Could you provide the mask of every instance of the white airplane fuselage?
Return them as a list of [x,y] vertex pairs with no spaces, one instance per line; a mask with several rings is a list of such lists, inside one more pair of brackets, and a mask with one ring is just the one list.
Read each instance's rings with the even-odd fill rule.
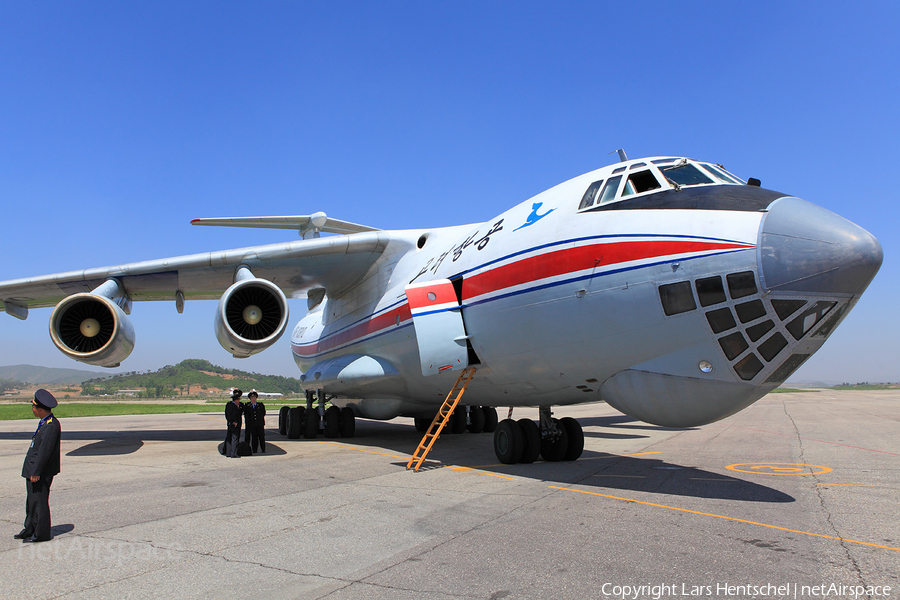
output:
[[[306,389],[319,389],[365,418],[432,417],[455,381],[460,364],[432,376],[423,375],[420,346],[406,293],[407,285],[435,280],[453,281],[470,350],[467,357],[477,373],[466,393],[466,403],[490,406],[551,406],[603,400],[630,416],[659,425],[683,427],[709,423],[739,411],[779,385],[817,350],[858,299],[881,264],[881,248],[870,234],[828,211],[797,198],[753,186],[721,183],[667,185],[664,169],[676,159],[643,159],[616,164],[567,181],[481,224],[432,230],[390,231],[388,246],[360,284],[324,298],[292,330],[292,350]],[[619,192],[605,201],[587,202],[620,170]],[[645,183],[652,177],[650,190],[626,191],[630,182]]]

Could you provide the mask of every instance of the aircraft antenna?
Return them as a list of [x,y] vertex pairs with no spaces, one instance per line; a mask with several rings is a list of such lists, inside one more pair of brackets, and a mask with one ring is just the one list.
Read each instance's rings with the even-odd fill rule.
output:
[[[618,155],[620,160],[620,162],[624,162],[628,161],[628,158],[624,150],[624,149],[619,148],[621,149],[619,149],[615,151]],[[611,154],[614,152],[611,152],[607,154]]]

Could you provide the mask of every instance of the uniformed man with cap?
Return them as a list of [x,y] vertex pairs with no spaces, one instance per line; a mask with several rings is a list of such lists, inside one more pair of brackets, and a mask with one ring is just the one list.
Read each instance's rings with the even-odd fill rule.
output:
[[232,389],[232,400],[226,404],[225,413],[228,428],[225,443],[225,455],[234,458],[239,458],[238,449],[238,444],[240,437],[243,407],[239,400],[242,395],[241,389]]
[[254,389],[247,394],[248,401],[244,405],[245,427],[245,442],[251,447],[251,451],[255,453],[259,448],[265,454],[265,418],[266,410],[264,404],[258,401],[258,392]]
[[61,428],[58,420],[51,412],[57,405],[57,401],[51,393],[43,389],[39,389],[35,392],[31,411],[40,421],[34,434],[23,465],[22,475],[26,480],[26,518],[22,531],[14,537],[25,542],[42,542],[51,540],[51,517],[49,507],[49,493],[53,477],[60,472],[60,440]]

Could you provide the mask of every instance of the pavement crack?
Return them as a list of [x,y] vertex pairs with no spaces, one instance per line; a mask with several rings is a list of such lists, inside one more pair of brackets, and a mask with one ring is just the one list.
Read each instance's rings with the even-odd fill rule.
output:
[[[851,551],[850,545],[844,541],[844,537],[835,523],[824,494],[824,486],[820,485],[821,481],[817,473],[811,475],[814,481],[813,489],[814,489],[827,524],[834,533],[836,537],[840,538],[839,544],[843,550],[851,566],[851,569],[864,587],[868,587],[868,584],[863,576],[860,566]],[[797,438],[799,449],[799,454],[798,459],[801,464],[805,464],[805,449],[803,443],[803,438],[794,419],[788,411],[787,404],[782,400],[783,412],[790,422],[793,428]]]

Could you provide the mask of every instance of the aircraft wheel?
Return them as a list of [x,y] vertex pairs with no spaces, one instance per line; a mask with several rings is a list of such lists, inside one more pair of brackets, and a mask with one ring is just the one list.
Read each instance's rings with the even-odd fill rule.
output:
[[429,419],[421,417],[415,417],[414,420],[416,430],[423,433],[427,432],[433,419]]
[[302,427],[305,409],[304,407],[295,407],[288,409],[285,420],[286,433],[289,439],[300,439]]
[[449,425],[450,427],[450,432],[456,434],[460,434],[466,431],[467,426],[466,419],[466,413],[464,405],[458,405],[451,416]]
[[492,433],[496,430],[498,423],[498,417],[496,409],[492,407],[481,407],[485,415],[485,423],[483,432]]
[[340,410],[340,433],[342,438],[352,438],[355,434],[355,415],[353,411],[350,407],[345,407]]
[[541,435],[540,430],[535,422],[526,418],[516,421],[523,433],[523,439],[524,443],[522,456],[519,461],[521,463],[532,463],[539,457],[541,449]]
[[337,438],[340,434],[340,409],[334,405],[325,410],[325,426],[324,433],[326,438]]
[[568,437],[566,429],[557,419],[552,419],[559,429],[560,435],[555,441],[542,440],[541,447],[541,454],[544,459],[549,462],[554,462],[564,460],[568,446]]
[[499,423],[493,438],[495,454],[500,462],[506,464],[515,464],[521,459],[524,448],[524,436],[518,423],[510,419],[506,419]]
[[282,435],[287,435],[287,420],[288,412],[292,408],[289,406],[282,406],[278,413],[278,432]]
[[560,418],[560,424],[565,428],[568,438],[568,446],[564,456],[563,460],[570,461],[576,460],[581,456],[584,446],[584,435],[583,430],[580,424],[576,419],[569,417]]
[[317,435],[319,431],[320,417],[318,412],[314,407],[305,413],[303,421],[303,437],[306,439],[314,439]]
[[481,433],[484,431],[485,419],[484,411],[480,407],[474,406],[470,408],[469,417],[468,431],[472,433]]

